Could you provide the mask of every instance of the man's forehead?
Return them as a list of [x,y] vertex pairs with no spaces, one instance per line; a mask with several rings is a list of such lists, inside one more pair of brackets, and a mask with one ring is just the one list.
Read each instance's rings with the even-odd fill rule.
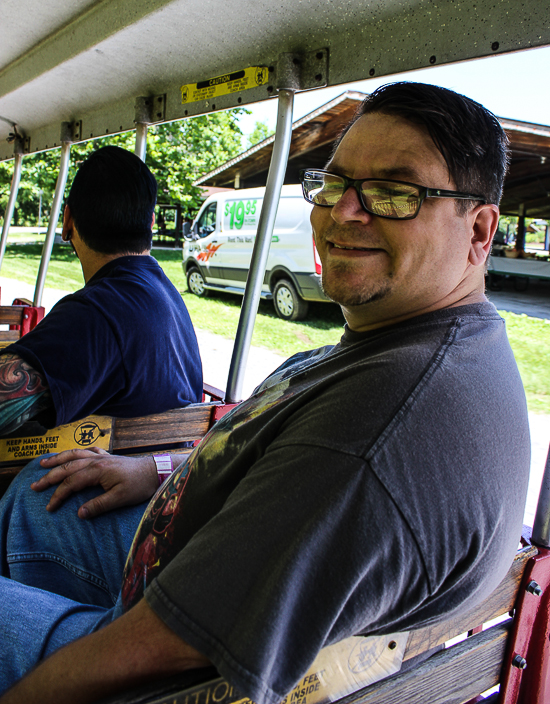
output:
[[433,142],[426,128],[397,116],[378,113],[364,115],[355,122],[346,134],[326,167],[327,170],[334,170],[355,178],[370,177],[406,180],[421,183],[427,178],[434,177],[448,181],[448,171],[445,161]]

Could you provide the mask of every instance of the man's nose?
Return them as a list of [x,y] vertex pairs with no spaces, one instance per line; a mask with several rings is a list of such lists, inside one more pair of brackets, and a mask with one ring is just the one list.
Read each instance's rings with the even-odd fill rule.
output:
[[360,201],[359,195],[353,186],[349,186],[344,193],[341,198],[332,208],[331,214],[333,219],[340,224],[352,221],[358,221],[364,224],[371,222],[373,216],[364,209]]

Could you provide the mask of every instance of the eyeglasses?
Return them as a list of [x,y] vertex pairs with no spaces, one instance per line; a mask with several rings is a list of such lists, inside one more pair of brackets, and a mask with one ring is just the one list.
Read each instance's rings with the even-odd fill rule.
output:
[[300,171],[300,177],[304,198],[309,202],[322,207],[332,207],[338,203],[348,188],[352,187],[356,190],[362,206],[366,212],[383,218],[394,219],[412,219],[417,216],[423,201],[427,198],[453,198],[480,201],[485,205],[486,201],[482,196],[420,186],[415,184],[387,179],[361,179],[355,180],[322,170],[308,170]]

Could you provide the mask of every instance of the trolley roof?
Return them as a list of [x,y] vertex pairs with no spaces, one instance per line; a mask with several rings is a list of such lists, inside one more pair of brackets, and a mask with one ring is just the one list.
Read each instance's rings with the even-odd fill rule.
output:
[[[223,0],[100,0],[4,0],[0,30],[0,160],[13,157],[13,146],[5,141],[14,129],[28,138],[26,148],[32,152],[60,145],[62,121],[72,123],[72,138],[77,141],[134,128],[136,97],[145,96],[158,99],[151,104],[150,121],[167,121],[275,97],[283,79],[280,58],[283,53],[292,53],[303,63],[300,90],[398,73],[403,71],[550,44],[550,3],[546,0],[402,0],[265,0]],[[181,86],[255,66],[272,68],[266,84],[213,99],[182,104]]]

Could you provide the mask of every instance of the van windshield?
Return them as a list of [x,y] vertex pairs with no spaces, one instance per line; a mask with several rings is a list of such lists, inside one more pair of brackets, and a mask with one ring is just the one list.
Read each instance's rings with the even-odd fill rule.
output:
[[211,203],[205,210],[200,217],[197,224],[197,232],[200,237],[204,237],[211,233],[215,230],[216,222],[216,209],[217,207],[216,203]]

